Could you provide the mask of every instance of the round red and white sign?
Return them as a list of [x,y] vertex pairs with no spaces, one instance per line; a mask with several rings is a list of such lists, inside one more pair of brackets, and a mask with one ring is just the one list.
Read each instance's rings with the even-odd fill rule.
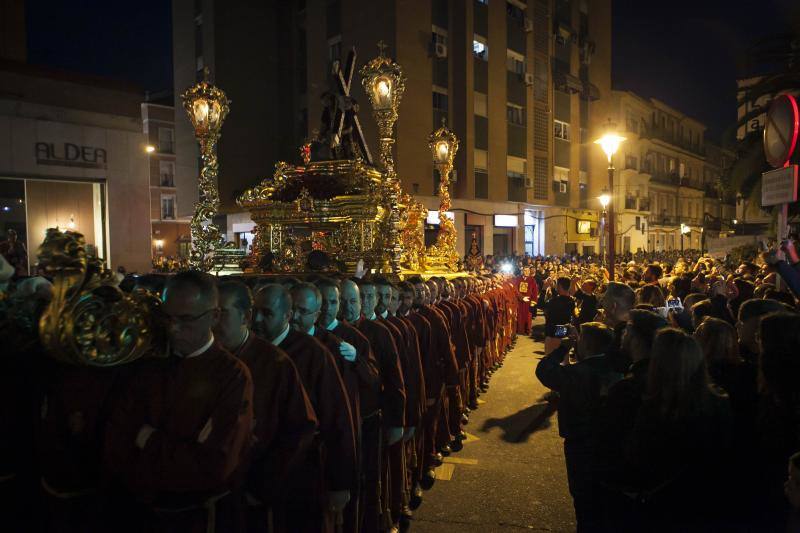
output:
[[777,168],[787,165],[791,159],[797,145],[800,128],[800,115],[796,98],[790,94],[781,94],[776,97],[771,104],[767,114],[763,140],[765,156],[770,165]]

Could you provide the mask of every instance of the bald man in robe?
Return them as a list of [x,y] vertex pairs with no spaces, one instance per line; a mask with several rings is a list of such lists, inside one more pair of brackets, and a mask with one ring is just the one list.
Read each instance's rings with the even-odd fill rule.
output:
[[[364,416],[363,437],[364,447],[365,495],[363,531],[375,531],[392,528],[392,519],[389,507],[390,499],[388,483],[379,481],[388,477],[388,449],[401,441],[404,433],[406,392],[400,355],[391,332],[376,320],[374,290],[367,302],[369,307],[362,311],[363,299],[359,286],[353,280],[344,280],[341,285],[341,318],[357,328],[369,341],[378,363],[382,389],[381,393],[380,412]],[[372,494],[372,488],[380,488],[380,494]]]
[[148,531],[178,531],[195,532],[240,530],[238,501],[240,474],[250,447],[253,418],[253,386],[248,368],[218,344],[211,330],[220,317],[218,293],[213,278],[196,270],[177,274],[169,279],[163,294],[163,312],[169,323],[170,358],[143,361],[125,391],[106,428],[105,460],[111,475],[118,478],[143,507],[143,512],[130,514],[131,521],[143,518]]
[[279,517],[276,514],[276,522],[284,531],[332,531],[336,518],[344,509],[356,487],[357,472],[355,434],[347,393],[333,356],[327,348],[315,338],[290,327],[290,321],[294,311],[291,296],[286,288],[277,284],[267,284],[255,295],[253,327],[255,332],[286,352],[295,364],[318,419],[319,427],[319,444],[303,464],[290,474],[290,482],[286,488],[287,498]]
[[439,449],[452,440],[446,425],[441,424],[446,389],[458,386],[458,367],[450,337],[449,327],[446,319],[439,310],[432,306],[428,287],[422,279],[418,277],[411,280],[415,290],[414,311],[422,315],[430,324],[431,332],[431,350],[429,356],[433,359],[433,363],[440,368],[441,382],[436,384],[441,388],[435,391],[428,391],[434,397],[428,396],[428,407],[425,424],[426,432],[426,444],[423,460],[426,466],[425,478],[427,483],[431,483],[433,478],[433,467],[442,460]]
[[[402,282],[397,285],[398,292],[396,315],[406,321],[413,329],[417,338],[420,351],[420,360],[424,381],[423,386],[420,390],[420,402],[422,406],[422,413],[414,439],[416,464],[412,471],[411,482],[411,495],[409,503],[411,510],[417,509],[422,502],[423,492],[421,485],[421,480],[431,465],[425,460],[426,424],[429,409],[435,404],[436,398],[440,397],[443,384],[442,369],[435,354],[430,322],[419,313],[413,311],[415,293],[413,284],[407,282]],[[433,472],[429,471],[429,482],[433,481]]]
[[282,505],[282,488],[286,485],[289,472],[307,456],[317,429],[317,419],[295,365],[284,351],[251,332],[249,327],[253,313],[253,297],[249,287],[238,281],[226,281],[219,285],[221,317],[214,329],[214,333],[220,344],[247,366],[251,373],[254,386],[253,408],[254,414],[253,436],[254,440],[249,459],[245,486],[247,493],[245,497],[247,532],[266,532],[274,507]]
[[[355,433],[357,456],[357,464],[360,468],[360,441],[361,424],[359,404],[359,385],[356,365],[357,353],[356,347],[345,341],[330,331],[317,325],[322,306],[322,294],[315,285],[305,282],[294,285],[291,290],[293,309],[292,317],[290,324],[294,330],[311,335],[322,343],[334,356],[344,384],[348,394]],[[354,532],[358,531],[360,471],[358,467],[357,485],[352,492],[349,500],[342,513],[342,530],[346,532]]]

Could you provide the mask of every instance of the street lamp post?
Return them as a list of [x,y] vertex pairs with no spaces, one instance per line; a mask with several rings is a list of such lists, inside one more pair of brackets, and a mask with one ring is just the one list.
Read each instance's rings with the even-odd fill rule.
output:
[[222,245],[224,240],[213,221],[220,204],[219,195],[216,183],[218,164],[216,153],[216,144],[219,139],[222,125],[229,111],[230,102],[223,91],[214,86],[208,79],[208,68],[204,72],[204,79],[191,87],[181,95],[184,107],[192,124],[200,149],[202,164],[198,182],[199,196],[190,225],[192,244],[190,256],[190,263],[193,267],[206,272],[212,268],[214,250]]
[[452,270],[456,270],[459,257],[456,247],[457,237],[454,222],[446,215],[452,205],[449,193],[449,181],[453,166],[453,161],[459,146],[459,141],[455,134],[446,127],[445,119],[443,118],[441,127],[429,135],[429,146],[432,152],[434,164],[440,174],[439,195],[440,202],[439,211],[439,231],[432,255],[439,257]]
[[[683,223],[682,222],[680,227],[681,239],[681,256],[683,256],[684,252],[684,235],[689,234],[691,231],[691,227]],[[690,244],[691,246],[691,241]]]
[[382,41],[378,43],[379,56],[373,59],[360,70],[363,88],[369,99],[379,131],[380,143],[380,158],[385,171],[384,186],[385,206],[387,210],[384,252],[388,260],[388,266],[394,274],[398,274],[400,269],[401,246],[399,236],[399,226],[400,222],[398,205],[401,192],[401,187],[395,170],[392,149],[394,142],[394,125],[398,118],[398,108],[405,89],[405,77],[400,66],[390,58],[385,56],[385,45]]
[[605,229],[606,231],[607,215],[607,208],[610,202],[611,197],[607,189],[605,187],[598,198],[602,206],[601,231],[600,230],[602,260],[604,265],[606,262],[606,251],[607,243]]
[[614,203],[613,199],[614,193],[614,172],[613,157],[622,142],[625,141],[625,137],[619,136],[614,130],[614,124],[609,121],[606,133],[599,139],[594,142],[602,148],[608,159],[608,185],[610,192],[610,196],[608,204],[608,220],[607,224],[608,232],[608,262],[609,280],[614,282],[615,272],[615,228]]

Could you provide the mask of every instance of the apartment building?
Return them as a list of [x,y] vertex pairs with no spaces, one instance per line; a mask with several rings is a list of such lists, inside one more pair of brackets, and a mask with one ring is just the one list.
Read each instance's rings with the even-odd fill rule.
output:
[[141,104],[143,132],[146,140],[149,164],[150,216],[152,233],[151,250],[153,260],[157,261],[161,258],[172,258],[188,257],[191,240],[189,224],[190,216],[179,216],[177,208],[177,190],[175,182],[176,165],[174,120],[175,112],[170,94],[168,100],[149,100]]
[[705,125],[656,99],[646,99],[628,91],[613,91],[613,116],[627,140],[622,145],[616,157],[619,178],[615,183],[612,200],[617,208],[617,249],[625,252],[674,250],[684,248],[700,249],[706,229],[718,236],[724,220],[732,214],[733,206],[729,198],[722,199],[719,187],[720,177],[730,165],[733,154],[705,141]]
[[[384,40],[387,52],[403,67],[407,80],[396,129],[395,162],[404,190],[418,197],[432,212],[438,208],[437,181],[426,137],[445,120],[461,141],[451,188],[459,251],[465,252],[474,233],[485,253],[552,254],[598,252],[598,197],[607,179],[605,156],[592,142],[601,132],[610,95],[610,0],[397,0],[381,2],[366,0],[302,0],[240,4],[198,0],[173,1],[175,84],[177,94],[193,83],[204,65],[211,68],[215,81],[233,101],[219,146],[220,188],[229,239],[245,238],[252,225],[246,213],[238,213],[233,201],[237,194],[269,175],[276,160],[297,160],[297,146],[317,128],[322,112],[321,94],[330,88],[330,71],[335,61],[343,61],[354,46],[359,67],[377,54],[376,43]],[[196,197],[196,150],[187,119],[176,117],[178,214],[183,215]],[[360,104],[360,121],[372,152],[377,154],[377,129],[357,73],[349,92]],[[428,232],[435,234],[434,218]]]

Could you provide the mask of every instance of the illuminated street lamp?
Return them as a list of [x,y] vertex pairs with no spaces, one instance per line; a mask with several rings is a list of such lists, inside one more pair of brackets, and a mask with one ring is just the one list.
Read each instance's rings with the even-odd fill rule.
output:
[[440,174],[439,193],[440,202],[439,211],[439,229],[436,242],[429,255],[439,258],[438,262],[443,263],[452,270],[456,270],[459,257],[456,247],[457,236],[454,224],[447,214],[451,207],[451,202],[449,192],[449,184],[454,158],[459,146],[459,141],[456,135],[447,128],[445,119],[443,117],[441,127],[429,135],[429,147],[432,153],[434,165]]
[[[687,225],[683,223],[682,222],[680,226],[681,240],[681,253],[683,256],[684,250],[684,235],[688,234],[692,231],[690,226]],[[691,242],[690,240],[690,244],[691,246]]]
[[152,145],[148,144],[145,148],[145,152],[149,154],[155,152],[155,147]]
[[181,95],[184,107],[192,124],[200,149],[202,164],[198,181],[199,196],[190,225],[192,244],[190,262],[192,266],[203,271],[209,271],[213,263],[214,250],[224,244],[220,231],[212,221],[219,208],[220,202],[216,182],[218,167],[216,152],[216,144],[219,139],[222,125],[229,111],[229,101],[224,92],[212,84],[208,79],[208,69],[204,68],[204,78]]
[[613,157],[621,144],[626,139],[615,132],[615,125],[609,120],[605,134],[594,142],[599,145],[607,156],[608,160],[608,187],[610,192],[604,193],[608,198],[606,205],[608,206],[608,218],[607,222],[608,234],[608,268],[610,281],[614,281],[615,273],[615,241],[614,208],[613,198],[614,190],[614,174]]
[[385,54],[386,45],[382,41],[378,43],[379,55],[366,64],[360,71],[363,88],[369,99],[379,131],[380,156],[385,172],[384,186],[386,207],[388,214],[386,221],[386,238],[383,251],[387,256],[392,273],[399,274],[401,249],[399,235],[400,220],[398,206],[401,190],[400,184],[395,171],[392,150],[394,142],[394,125],[398,118],[398,110],[405,88],[405,79],[401,67]]

